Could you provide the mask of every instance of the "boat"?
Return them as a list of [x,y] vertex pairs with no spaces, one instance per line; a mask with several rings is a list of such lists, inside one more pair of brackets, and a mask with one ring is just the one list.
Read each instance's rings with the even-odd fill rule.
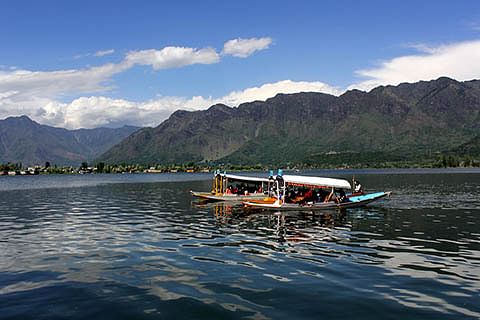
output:
[[[352,186],[348,180],[343,179],[319,177],[294,175],[283,175],[280,170],[277,176],[271,177],[271,181],[274,191],[273,197],[256,200],[244,201],[243,203],[246,207],[281,210],[314,210],[337,209],[360,207],[391,195],[391,192],[377,192],[367,194],[357,188],[358,184],[354,181]],[[350,194],[345,193],[351,190]]]
[[216,171],[213,178],[212,189],[210,192],[203,192],[189,191],[193,196],[203,200],[216,201],[235,201],[239,202],[253,200],[261,200],[268,197],[268,191],[273,180],[267,178],[255,177],[223,173]]

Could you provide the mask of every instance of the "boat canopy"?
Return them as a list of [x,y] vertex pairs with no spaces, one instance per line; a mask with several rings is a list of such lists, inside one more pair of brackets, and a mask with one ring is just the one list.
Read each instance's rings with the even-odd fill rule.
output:
[[330,188],[351,189],[351,186],[348,180],[342,179],[329,178],[309,176],[289,175],[283,175],[283,180],[290,185],[294,185],[314,187],[321,188]]
[[266,178],[256,177],[247,176],[235,175],[223,173],[218,174],[224,178],[225,178],[233,180],[256,182],[264,182],[268,183],[270,179]]

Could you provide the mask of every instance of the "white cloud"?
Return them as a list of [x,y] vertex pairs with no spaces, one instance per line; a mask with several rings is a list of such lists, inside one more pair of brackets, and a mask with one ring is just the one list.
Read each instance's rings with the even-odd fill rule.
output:
[[14,91],[12,90],[10,91],[0,92],[0,101],[2,101],[2,100],[12,96],[18,93],[18,91]]
[[272,42],[272,39],[268,37],[264,37],[262,38],[255,38],[245,39],[239,38],[231,40],[225,42],[224,47],[222,53],[226,55],[231,55],[235,57],[245,58],[253,54],[254,52],[266,49],[269,47]]
[[239,91],[232,92],[219,100],[219,101],[228,105],[237,106],[242,103],[258,100],[265,100],[274,96],[280,93],[291,94],[289,93],[308,92],[319,92],[336,95],[341,94],[341,90],[321,82],[313,82],[284,80],[279,82],[265,84],[259,87],[254,87]]
[[0,96],[0,117],[25,114],[37,121],[44,124],[72,129],[77,128],[90,128],[102,126],[120,126],[125,124],[141,126],[156,126],[169,117],[171,113],[179,109],[188,110],[200,110],[205,109],[216,103],[222,103],[232,106],[237,106],[242,103],[257,100],[265,100],[274,96],[279,93],[312,92],[320,92],[332,94],[340,94],[339,90],[321,82],[310,82],[285,80],[277,82],[265,84],[261,86],[233,92],[218,98],[195,96],[190,98],[182,97],[160,97],[156,99],[140,102],[129,101],[124,99],[116,99],[100,96],[80,97],[68,103],[63,103],[52,99],[36,98],[25,100],[21,103],[12,103],[7,100],[15,94],[11,92],[3,92]]
[[39,98],[47,98],[52,99],[63,95],[91,93],[104,91],[109,88],[107,82],[112,76],[125,70],[126,66],[122,64],[113,64],[109,63],[101,66],[84,69],[77,69],[53,71],[40,71],[18,70],[6,72],[0,70],[0,92],[16,92],[8,97],[18,102],[23,102],[27,100]]
[[94,53],[94,56],[98,57],[102,57],[104,56],[113,54],[116,51],[113,49],[110,49],[106,50],[101,50]]
[[[213,48],[166,47],[162,49],[130,51],[119,63],[109,63],[89,68],[47,71],[37,71],[0,68],[0,118],[25,114],[41,123],[70,129],[83,127],[88,128],[103,126],[116,126],[127,124],[142,126],[156,126],[177,109],[194,110],[204,109],[216,103],[224,103],[235,107],[241,103],[256,100],[264,100],[274,96],[278,93],[290,93],[304,91],[318,91],[338,94],[338,90],[320,82],[296,82],[287,80],[233,92],[223,97],[216,98],[199,96],[191,97],[162,97],[142,102],[138,102],[93,95],[110,90],[112,77],[137,65],[147,65],[156,70],[182,67],[195,64],[211,64],[220,62],[221,55]],[[223,53],[239,57],[245,57],[256,51],[268,48],[271,42],[271,38],[227,40]],[[85,54],[80,56],[104,56],[114,53],[114,49]],[[69,96],[81,96],[70,101],[64,101]]]
[[419,52],[421,53],[425,53],[430,54],[435,53],[437,47],[428,44],[422,43],[409,43],[404,46],[404,47],[414,49]]
[[18,70],[8,72],[0,71],[0,92],[11,91],[15,91],[17,97],[53,97],[61,95],[89,93],[102,91],[109,88],[104,84],[109,78],[126,69],[123,65],[109,63],[98,67],[94,67],[87,69],[77,69],[53,71],[40,71]]
[[199,49],[184,47],[166,47],[160,50],[155,50],[153,49],[149,50],[133,51],[128,53],[125,59],[125,63],[129,65],[133,65],[137,64],[142,65],[151,65],[155,70],[171,68],[177,68],[189,65],[198,64],[211,64],[219,62],[220,58],[217,52],[212,48],[207,48]]
[[123,61],[119,63],[109,63],[91,68],[49,71],[12,70],[6,71],[0,70],[0,92],[16,92],[8,96],[19,103],[24,103],[28,100],[48,99],[53,100],[63,96],[103,92],[110,89],[109,81],[113,75],[126,71],[136,65],[149,65],[156,69],[177,68],[195,64],[207,64],[219,62],[219,56],[213,48],[198,49],[181,47],[167,47],[160,50],[151,50],[133,51],[127,54]]
[[83,97],[73,100],[71,103],[62,105],[59,109],[63,111],[63,122],[61,126],[69,128],[88,128],[104,126],[118,126],[126,124],[141,126],[155,126],[165,119],[176,110],[180,109],[195,110],[209,104],[209,101],[202,98],[195,97],[188,99],[177,97],[163,97],[158,99],[141,102],[135,102],[122,99],[113,99],[106,97],[101,97],[94,96],[90,97]]
[[[213,98],[194,97],[189,99],[180,97],[167,97],[145,102],[138,103],[120,99],[116,100],[104,97],[82,97],[66,103],[58,101],[68,96],[77,96],[101,93],[111,89],[111,78],[115,75],[125,71],[137,65],[147,65],[156,70],[171,68],[178,68],[196,64],[211,64],[220,62],[220,55],[211,47],[202,48],[174,47],[170,46],[157,50],[153,49],[128,52],[123,60],[117,63],[109,63],[89,68],[47,71],[37,71],[0,68],[0,118],[17,115],[26,114],[42,123],[69,128],[90,127],[128,123],[139,125],[156,125],[175,110],[181,108],[194,109],[200,107],[205,108],[212,104]],[[77,58],[88,56],[104,56],[115,52],[111,49],[77,56]],[[255,48],[251,46],[246,50],[252,52],[260,49],[261,44],[257,43]],[[257,40],[262,39],[250,39],[245,41]]]
[[480,40],[476,40],[434,47],[417,45],[417,48],[422,49],[422,54],[404,56],[398,57],[381,63],[378,67],[370,69],[358,70],[357,74],[367,79],[348,87],[364,90],[369,90],[380,85],[396,85],[403,82],[412,82],[435,79],[444,76],[450,77],[460,81],[470,80],[480,77]]
[[[167,47],[159,50],[150,50],[130,51],[120,63],[109,63],[92,68],[50,71],[0,70],[0,118],[15,115],[25,114],[42,123],[69,128],[108,126],[115,126],[126,124],[155,126],[167,118],[173,112],[179,109],[194,110],[204,109],[216,103],[224,103],[231,106],[237,106],[242,103],[257,100],[265,100],[279,93],[312,92],[320,92],[338,95],[343,91],[322,82],[309,82],[285,80],[232,92],[222,97],[161,97],[147,101],[137,102],[120,99],[115,99],[95,95],[110,89],[110,81],[113,76],[137,65],[147,65],[157,70],[169,68],[177,68],[195,64],[207,64],[220,62],[220,55],[212,48],[203,48]],[[418,54],[398,57],[382,63],[377,67],[356,72],[366,79],[349,87],[368,90],[376,86],[433,79],[442,76],[447,76],[460,80],[467,80],[480,77],[480,40],[433,47],[420,44],[409,45],[419,50]],[[252,39],[239,39],[227,41],[222,53],[241,57],[250,55],[257,50],[267,48],[271,42],[270,38]],[[84,96],[73,100],[61,102],[67,95]],[[267,39],[262,42],[256,40]]]
[[76,60],[91,56],[91,53],[86,53],[84,54],[77,54],[73,56],[73,59]]
[[113,54],[116,51],[113,49],[110,49],[106,50],[100,50],[94,53],[90,53],[78,54],[74,56],[73,57],[74,60],[82,59],[88,57],[94,56],[97,57],[101,57]]

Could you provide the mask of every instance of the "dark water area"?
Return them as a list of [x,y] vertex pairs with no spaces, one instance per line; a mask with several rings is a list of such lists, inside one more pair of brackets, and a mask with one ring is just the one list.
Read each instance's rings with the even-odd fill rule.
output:
[[252,210],[225,204],[201,204],[191,198],[189,190],[209,190],[211,174],[106,175],[66,176],[0,177],[0,319],[352,319],[480,319],[480,170],[467,170],[365,170],[308,172],[304,174],[351,178],[353,174],[370,191],[393,191],[392,197],[365,207],[345,211],[295,212],[281,213]]

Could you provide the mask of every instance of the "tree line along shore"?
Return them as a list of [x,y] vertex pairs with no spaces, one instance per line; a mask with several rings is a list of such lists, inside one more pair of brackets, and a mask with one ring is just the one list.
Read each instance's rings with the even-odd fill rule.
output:
[[251,171],[255,170],[260,171],[268,170],[274,167],[281,167],[288,170],[315,169],[350,169],[373,168],[457,168],[455,167],[465,168],[480,167],[480,159],[469,157],[450,155],[443,155],[433,159],[425,160],[421,161],[417,160],[389,161],[366,161],[345,163],[332,161],[324,161],[301,163],[285,163],[273,165],[271,164],[257,164],[253,165],[222,163],[202,163],[170,164],[108,164],[101,162],[90,164],[86,162],[82,162],[80,166],[60,166],[47,162],[43,165],[25,166],[21,163],[10,163],[0,164],[0,175],[27,175],[50,174],[82,174],[105,173],[179,173],[212,172],[218,169],[232,171]]

